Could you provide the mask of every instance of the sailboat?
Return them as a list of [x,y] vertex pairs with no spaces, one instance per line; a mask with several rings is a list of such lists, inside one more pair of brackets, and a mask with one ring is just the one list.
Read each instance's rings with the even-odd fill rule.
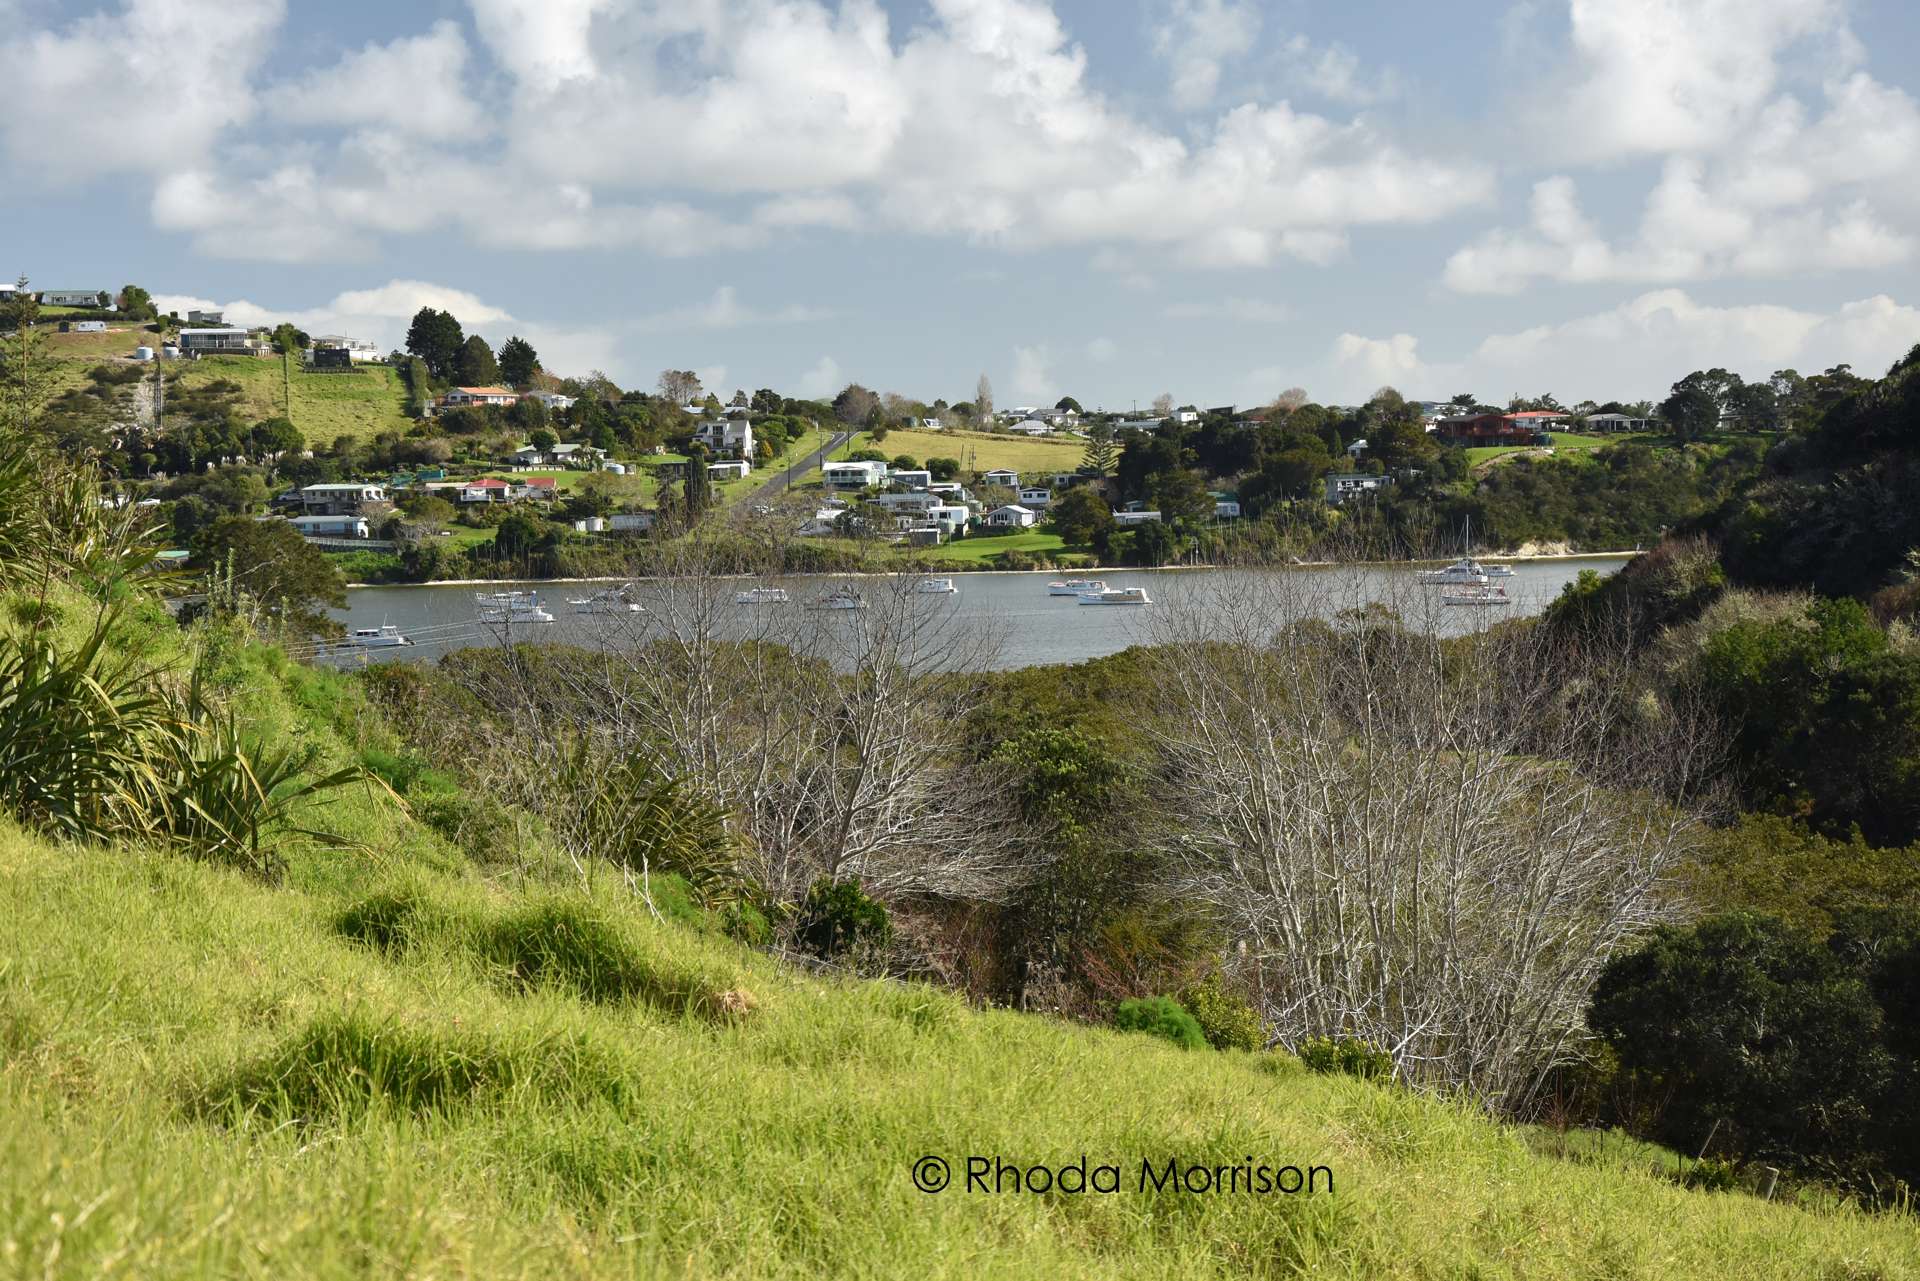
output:
[[1421,571],[1415,576],[1423,583],[1440,586],[1455,585],[1485,586],[1491,579],[1513,578],[1514,572],[1509,566],[1495,564],[1491,565],[1477,561],[1471,554],[1471,516],[1466,517],[1465,534],[1465,556],[1438,570]]

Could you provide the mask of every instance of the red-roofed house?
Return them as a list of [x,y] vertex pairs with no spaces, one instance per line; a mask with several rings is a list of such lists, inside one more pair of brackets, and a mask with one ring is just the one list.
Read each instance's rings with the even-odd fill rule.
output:
[[1450,442],[1467,446],[1524,445],[1533,443],[1537,435],[1545,431],[1568,415],[1551,411],[1520,411],[1507,413],[1489,413],[1438,419],[1434,430],[1436,435]]
[[468,483],[460,490],[460,501],[465,503],[478,502],[502,502],[511,501],[513,487],[508,481],[488,477],[479,479]]
[[511,406],[518,401],[520,395],[510,389],[496,386],[481,387],[457,387],[448,391],[443,398],[442,404],[448,408],[483,405]]
[[557,483],[554,477],[524,477],[511,492],[511,497],[551,500],[557,496]]

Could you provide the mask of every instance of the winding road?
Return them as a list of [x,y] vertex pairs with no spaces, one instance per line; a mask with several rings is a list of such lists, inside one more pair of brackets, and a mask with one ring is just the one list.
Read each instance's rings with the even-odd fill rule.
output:
[[765,502],[774,499],[789,487],[789,478],[801,476],[821,465],[833,451],[842,447],[850,438],[852,433],[842,432],[833,435],[822,447],[782,468],[754,494],[750,502]]

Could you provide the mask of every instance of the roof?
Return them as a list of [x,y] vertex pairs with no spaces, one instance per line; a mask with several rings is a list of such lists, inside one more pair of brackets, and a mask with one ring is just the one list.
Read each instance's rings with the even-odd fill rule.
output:
[[300,492],[359,490],[369,488],[381,488],[381,482],[330,482],[326,483],[318,483],[304,487]]
[[512,487],[505,481],[489,477],[476,480],[467,483],[463,488],[499,488],[503,489]]
[[996,509],[988,515],[998,514],[1002,512],[1015,512],[1023,514],[1032,515],[1036,514],[1030,509],[1018,504],[1009,504]]
[[1519,411],[1502,415],[1505,417],[1519,419],[1542,418],[1562,418],[1568,416],[1564,413],[1555,411]]
[[496,386],[476,387],[463,387],[452,389],[457,391],[471,395],[502,396],[512,396],[517,394],[509,389]]
[[178,332],[181,337],[192,335],[235,334],[247,335],[249,330],[243,327],[228,326],[226,327],[214,327],[182,328]]
[[523,482],[526,486],[532,487],[553,488],[556,484],[555,478],[549,477],[527,477]]

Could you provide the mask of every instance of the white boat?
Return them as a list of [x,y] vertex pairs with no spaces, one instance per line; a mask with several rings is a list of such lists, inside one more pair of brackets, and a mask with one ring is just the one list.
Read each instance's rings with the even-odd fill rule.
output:
[[1432,585],[1486,585],[1490,579],[1487,571],[1471,558],[1464,558],[1438,570],[1420,571],[1417,576],[1419,581]]
[[1102,590],[1080,593],[1077,602],[1081,605],[1144,605],[1152,603],[1144,589],[1140,587],[1131,587],[1114,589],[1102,587]]
[[476,593],[479,622],[486,624],[508,624],[551,623],[555,621],[554,615],[540,606],[535,592],[514,592]]
[[757,587],[737,592],[735,596],[735,603],[740,605],[783,604],[789,601],[789,594],[785,589],[774,587]]
[[823,596],[813,603],[814,608],[846,610],[866,609],[866,603],[852,588],[839,588]]
[[1443,605],[1470,607],[1503,606],[1512,603],[1503,584],[1488,585],[1483,583],[1476,586],[1466,586],[1443,592],[1441,599]]
[[1105,582],[1100,580],[1080,579],[1071,579],[1048,582],[1048,594],[1052,596],[1078,596],[1091,592],[1107,591]]
[[957,588],[950,577],[931,577],[920,580],[916,585],[915,590],[917,594],[953,594],[957,592]]
[[373,649],[413,645],[413,641],[401,633],[395,625],[383,623],[380,627],[352,629],[340,643],[344,649]]
[[586,597],[569,599],[569,603],[576,614],[599,615],[616,615],[645,613],[644,606],[631,598],[631,584],[625,584],[593,593]]

